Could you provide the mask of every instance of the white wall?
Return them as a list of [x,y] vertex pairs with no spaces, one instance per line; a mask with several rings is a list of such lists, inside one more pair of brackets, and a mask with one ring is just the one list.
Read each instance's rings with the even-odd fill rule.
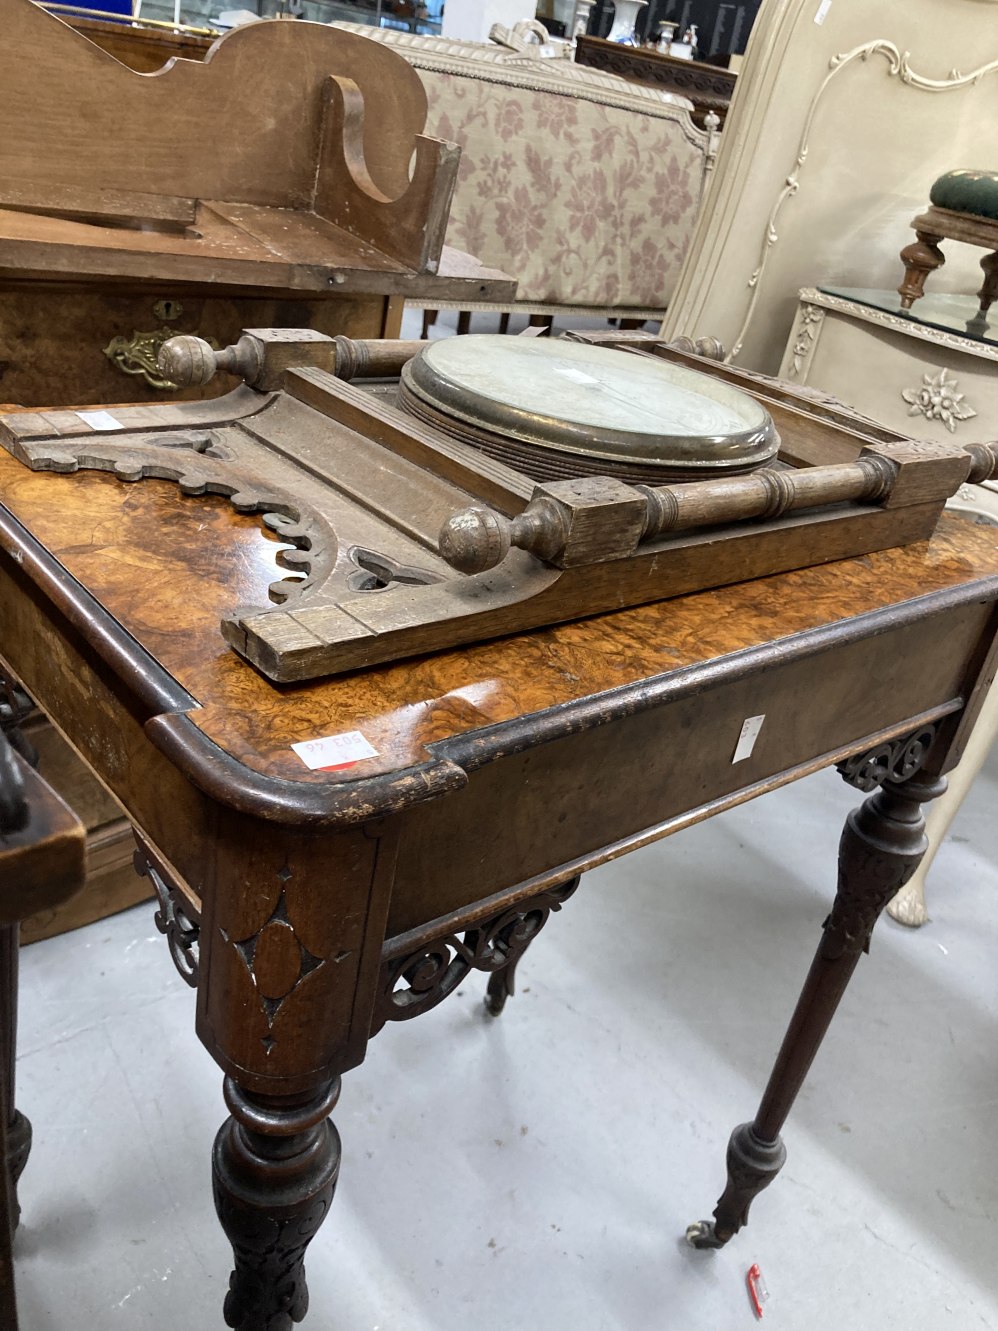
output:
[[534,18],[536,14],[536,0],[446,0],[442,29],[442,36],[466,40],[487,41],[489,30],[495,22],[508,27],[521,20]]

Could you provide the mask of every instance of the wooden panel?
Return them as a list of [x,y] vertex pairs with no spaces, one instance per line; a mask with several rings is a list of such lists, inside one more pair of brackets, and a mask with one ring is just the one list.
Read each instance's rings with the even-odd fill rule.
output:
[[83,890],[75,896],[23,921],[21,931],[22,945],[75,929],[147,899],[152,895],[149,880],[138,877],[131,862],[134,844],[131,828],[120,805],[41,713],[36,713],[23,724],[24,733],[39,754],[38,771],[80,819],[86,829],[86,879]]
[[[148,878],[140,878],[134,868],[132,858],[135,845],[130,824],[124,820],[88,834],[86,841],[86,880],[82,891],[66,903],[32,916],[22,923],[20,936],[22,946],[77,929],[151,899],[153,895]],[[149,904],[146,922],[152,924],[153,906]]]
[[353,78],[365,97],[364,148],[367,169],[374,183],[391,198],[405,191],[414,138],[425,125],[426,99],[419,77],[397,53],[350,33],[315,24],[270,22],[239,27],[217,42],[203,63],[182,60],[157,73],[140,77],[29,0],[0,0],[0,22],[5,37],[0,57],[5,94],[0,109],[3,180],[72,185],[95,192],[115,188],[198,198],[238,199],[266,205],[300,207],[311,203],[322,114],[321,90],[330,74]]
[[69,808],[18,755],[14,754],[13,761],[20,770],[28,812],[24,826],[0,835],[0,926],[18,922],[28,913],[46,909],[68,898],[83,885],[84,829]]
[[[202,62],[175,60],[154,73],[136,73],[29,0],[0,0],[0,80],[6,93],[0,105],[0,266],[23,272],[200,281],[319,291],[345,282],[348,273],[436,274],[460,155],[456,146],[423,135],[428,103],[420,79],[403,57],[384,45],[321,24],[262,21],[235,29],[217,41]],[[240,204],[243,226],[212,212],[211,202]]]
[[670,56],[648,48],[628,47],[596,37],[583,35],[577,39],[575,59],[579,64],[614,74],[633,82],[649,85],[689,98],[694,104],[694,119],[702,126],[707,112],[714,112],[723,124],[734,92],[737,75],[728,70],[701,62]]
[[66,22],[87,39],[130,68],[138,72],[149,73],[160,69],[171,59],[203,60],[212,44],[211,38],[150,28],[139,28],[120,23],[91,19],[67,17]]
[[[990,605],[974,605],[949,612],[931,625],[910,624],[863,641],[827,648],[801,660],[744,676],[609,726],[564,738],[493,763],[472,774],[467,787],[406,815],[388,934],[406,931],[478,901],[483,881],[497,892],[565,865],[567,878],[575,862],[659,825],[668,831],[688,812],[724,801],[747,786],[764,786],[789,769],[822,765],[812,761],[929,710],[957,702],[965,688],[967,666],[991,619]],[[732,761],[743,721],[758,714],[766,716],[751,756],[737,763]]]
[[[232,298],[205,286],[194,290],[165,283],[142,291],[107,289],[100,291],[40,284],[0,286],[0,401],[34,407],[59,403],[86,405],[145,401],[194,400],[217,396],[231,390],[236,381],[223,373],[204,387],[177,391],[154,388],[141,374],[125,374],[103,353],[114,338],[132,339],[134,334],[169,329],[170,334],[188,332],[214,338],[222,346],[236,340],[244,326],[311,327],[320,332],[358,337],[380,337],[385,316],[385,297],[378,295],[330,295],[321,299]],[[154,308],[165,300],[182,311],[167,324]]]
[[23,723],[24,734],[38,752],[38,772],[74,810],[89,832],[102,828],[106,824],[118,823],[124,818],[124,811],[108,790],[104,787],[46,718],[40,712],[36,712]]

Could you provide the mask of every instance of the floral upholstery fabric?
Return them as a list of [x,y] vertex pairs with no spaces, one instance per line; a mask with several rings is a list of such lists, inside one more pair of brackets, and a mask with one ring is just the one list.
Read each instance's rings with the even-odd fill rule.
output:
[[561,59],[513,64],[496,48],[371,30],[367,34],[393,45],[418,70],[428,96],[427,133],[459,144],[462,158],[445,243],[518,278],[518,302],[599,308],[664,310],[672,294],[692,232],[704,184],[711,136],[691,123],[686,101]]
[[661,118],[573,97],[569,92],[523,89],[426,70],[420,72],[429,97],[428,133],[458,143],[463,153],[445,242],[519,278],[518,300],[571,305],[665,309],[675,285],[696,217],[704,171],[704,150],[683,134],[679,118]]

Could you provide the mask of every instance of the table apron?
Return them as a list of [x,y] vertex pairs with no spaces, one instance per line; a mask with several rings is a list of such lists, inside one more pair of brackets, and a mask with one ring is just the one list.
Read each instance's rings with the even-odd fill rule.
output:
[[[991,605],[978,603],[952,608],[932,620],[906,624],[781,664],[777,655],[771,663],[662,705],[495,761],[470,774],[467,787],[405,815],[388,924],[389,937],[462,915],[486,896],[549,884],[853,753],[886,734],[903,734],[926,716],[958,711],[969,692],[990,636]],[[751,754],[735,759],[744,722],[764,716]]]

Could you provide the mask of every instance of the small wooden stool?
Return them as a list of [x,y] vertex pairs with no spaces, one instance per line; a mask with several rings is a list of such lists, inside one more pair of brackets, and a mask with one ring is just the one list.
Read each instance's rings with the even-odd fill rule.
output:
[[905,277],[899,289],[902,308],[909,309],[924,293],[924,285],[929,273],[944,265],[945,259],[938,242],[945,238],[979,246],[989,251],[980,261],[986,277],[979,293],[980,308],[978,317],[983,328],[989,308],[998,297],[998,172],[965,169],[948,172],[936,180],[930,192],[930,206],[926,212],[915,217],[911,224],[916,234],[916,241],[902,250],[900,255],[905,267]]

